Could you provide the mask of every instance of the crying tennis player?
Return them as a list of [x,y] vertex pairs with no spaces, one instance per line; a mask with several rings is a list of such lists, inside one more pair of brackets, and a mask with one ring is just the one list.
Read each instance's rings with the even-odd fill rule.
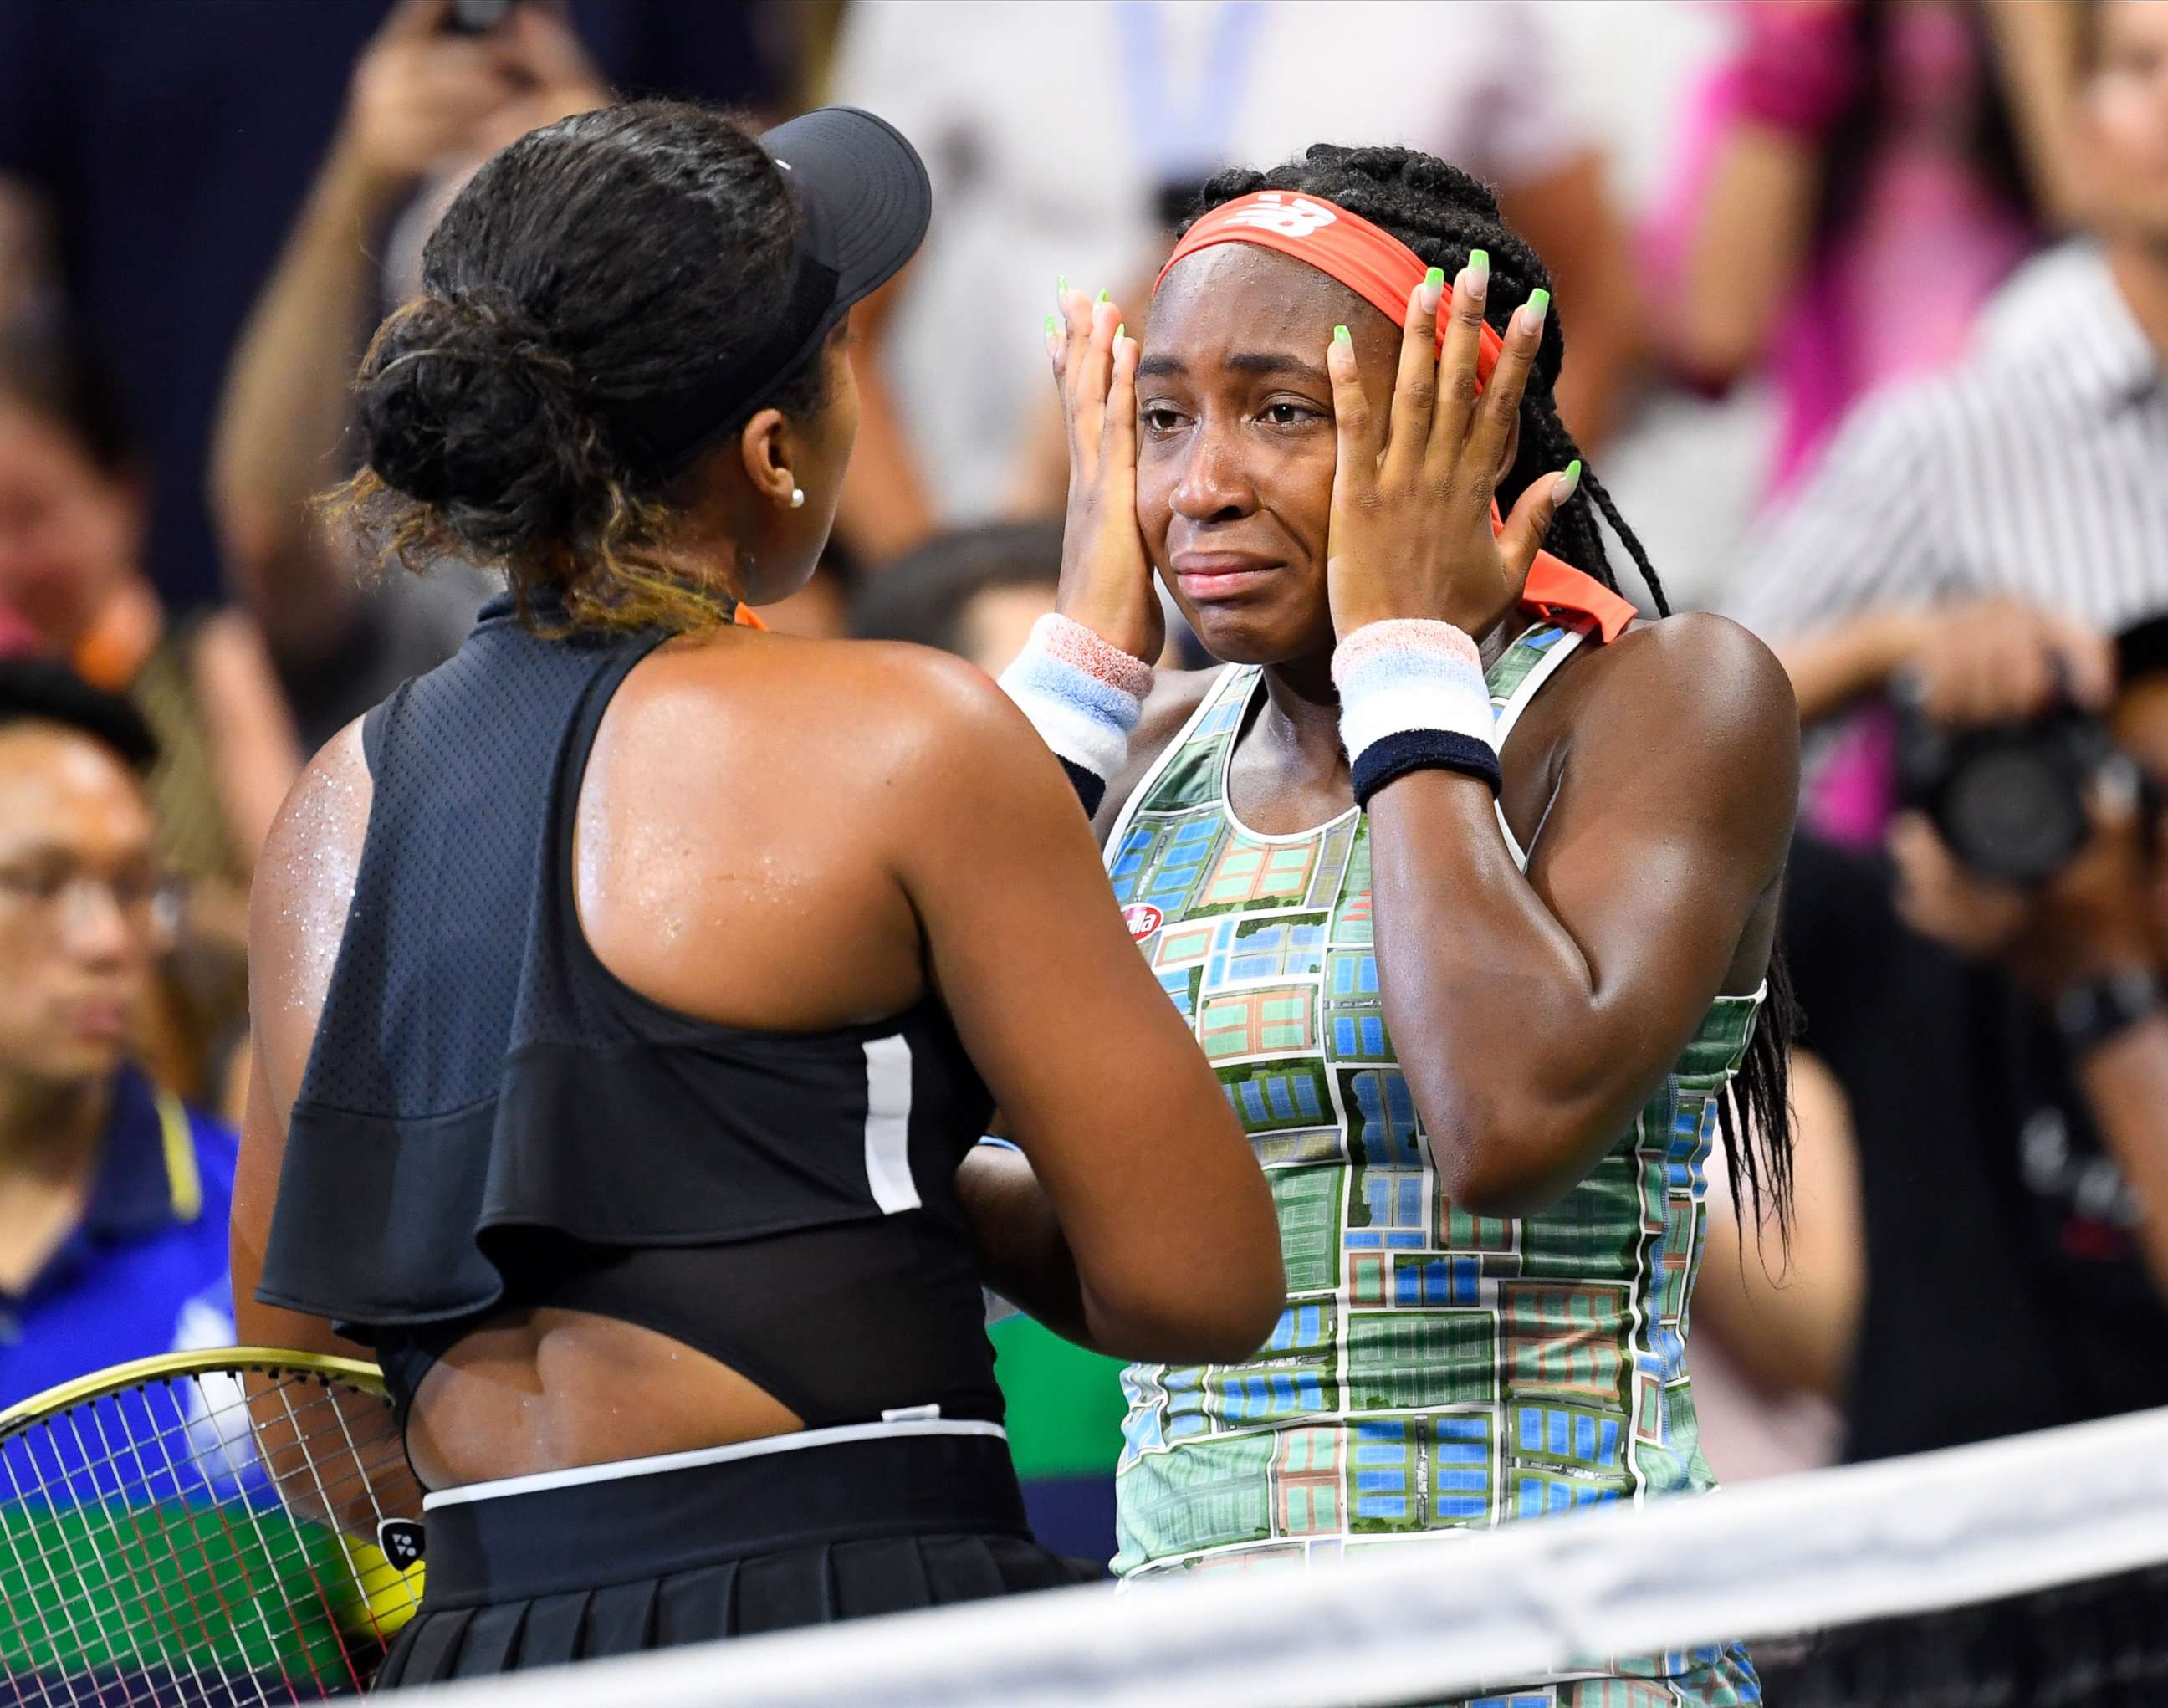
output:
[[[569,118],[518,141],[476,174],[428,244],[423,293],[380,329],[358,379],[366,465],[332,508],[411,565],[455,554],[502,567],[508,582],[457,655],[334,738],[289,800],[261,865],[252,917],[254,1071],[234,1221],[234,1263],[244,1338],[379,1359],[426,1488],[427,1594],[380,1680],[405,1685],[1048,1587],[1086,1573],[1033,1541],[1007,1454],[980,1308],[983,1277],[1117,1355],[1187,1362],[1247,1357],[1272,1328],[1283,1291],[1272,1200],[1217,1079],[1131,944],[1065,775],[1017,708],[969,668],[917,649],[789,640],[763,632],[748,609],[801,586],[825,546],[857,423],[847,316],[913,253],[930,216],[927,175],[905,140],[869,114],[827,109],[755,137],[699,108],[646,102]],[[976,1185],[971,1150],[995,1102],[1046,1195],[1024,1203]]]
[[[1118,1570],[1130,1580],[1299,1567],[1551,1513],[1707,1488],[1684,1354],[1707,1171],[1722,1154],[1751,1210],[1782,1219],[1788,1196],[1786,983],[1772,939],[1797,786],[1797,715],[1782,667],[1742,630],[1703,615],[1641,621],[1616,583],[1599,511],[1664,606],[1637,540],[1581,460],[1553,402],[1564,346],[1542,262],[1469,174],[1407,148],[1318,146],[1279,168],[1215,177],[1161,273],[1142,339],[1121,335],[1118,306],[1066,292],[1048,341],[1071,425],[1071,497],[1059,604],[1005,679],[1086,782],[1132,932],[1219,1072],[1270,1172],[1285,1237],[1289,1306],[1266,1353],[1217,1367],[1133,1366],[1117,1496]],[[1751,1662],[1737,1647],[1597,1659],[1483,1700],[1524,1708],[1759,1701]],[[1220,668],[1154,678],[1162,623],[1154,570]],[[1092,721],[1051,716],[1042,684],[1105,713]]]

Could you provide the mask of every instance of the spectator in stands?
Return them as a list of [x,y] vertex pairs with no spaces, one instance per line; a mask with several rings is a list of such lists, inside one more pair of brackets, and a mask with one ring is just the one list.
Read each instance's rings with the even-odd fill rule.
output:
[[106,1364],[231,1338],[226,1242],[236,1152],[235,1136],[156,1086],[130,1060],[130,1040],[148,994],[153,962],[172,923],[151,802],[141,778],[157,751],[146,721],[129,701],[91,687],[59,661],[18,657],[0,662],[0,1406]]
[[[2007,650],[1995,670],[1956,691],[2013,714],[2037,708],[2055,691],[2055,673],[2032,667],[2049,657],[2079,693],[2101,703],[2111,674],[2105,636],[2168,603],[2168,484],[2159,477],[2168,439],[2168,8],[2110,0],[2079,13],[2081,80],[2070,117],[2075,153],[2087,160],[2086,217],[2093,237],[2027,270],[1992,310],[1993,332],[1963,364],[1938,378],[1894,389],[1863,404],[1743,567],[1730,611],[1773,645],[1792,673],[1803,720],[1811,723],[1882,690],[1892,677],[1932,651],[1951,608],[1988,599],[2002,603]],[[1873,839],[1888,814],[1887,767],[1849,799],[1825,803],[1821,827],[1854,843]]]
[[262,620],[282,657],[310,668],[295,673],[297,710],[311,748],[405,678],[431,668],[456,647],[489,588],[480,572],[454,564],[428,582],[402,577],[364,588],[349,544],[317,524],[308,501],[345,473],[352,377],[368,327],[381,315],[387,293],[373,241],[430,180],[453,178],[529,130],[608,101],[610,94],[564,20],[534,6],[518,6],[486,36],[448,30],[452,0],[404,0],[354,63],[345,111],[298,221],[237,341],[214,436],[210,485],[214,514],[235,590]]
[[161,755],[149,778],[162,856],[172,871],[191,879],[222,880],[243,891],[268,825],[299,769],[299,754],[271,668],[254,624],[236,613],[200,610],[169,619],[141,564],[145,472],[136,458],[110,384],[63,335],[24,324],[0,334],[0,598],[92,683],[131,697],[157,735]]
[[1767,369],[1778,391],[1782,422],[1770,487],[1786,492],[1805,474],[1850,405],[1876,386],[1943,367],[1959,354],[1977,311],[2035,242],[2056,194],[2059,120],[2068,99],[2066,8],[1987,0],[1775,0],[1736,7],[1740,46],[1702,88],[1684,131],[1682,165],[1652,245],[1668,288],[1658,294],[1662,343],[1690,378],[1720,386]]
[[990,674],[997,674],[1021,652],[1034,621],[1054,609],[1063,531],[1059,523],[992,524],[939,536],[896,561],[870,583],[853,608],[852,629],[857,638],[912,641],[966,657]]
[[[1841,1358],[1831,1358],[1825,1329],[1746,1264],[1747,1300],[1724,1298],[1736,1277],[1707,1266],[1719,1290],[1696,1299],[1698,1326],[1711,1303],[1730,1344],[1778,1381],[1806,1371],[1835,1381],[1845,1403],[1848,1457],[1894,1455],[2168,1403],[2168,615],[2128,629],[2115,644],[2121,682],[2109,722],[2132,774],[2108,774],[2094,792],[2095,830],[2073,859],[2038,889],[2001,884],[1969,869],[1926,817],[1900,815],[1885,859],[1803,841],[1793,859],[1783,929],[1812,1051],[1842,1094],[1832,1105],[1802,1099],[1800,1152],[1843,1151],[1857,1189],[1799,1200],[1799,1224],[1821,1266],[1811,1278],[1820,1298],[1856,1301],[1857,1334]],[[2003,668],[2010,649],[1990,620],[1948,628],[1935,659],[1938,675],[1969,680]],[[1960,727],[1979,720],[1954,705],[1943,716]]]
[[199,607],[176,615],[162,604],[141,561],[147,472],[136,457],[110,386],[65,335],[28,322],[0,334],[0,602],[27,621],[47,646],[98,687],[128,696],[155,733],[160,753],[146,780],[162,865],[187,886],[187,904],[151,1002],[146,1046],[160,1074],[184,1094],[223,1102],[224,1064],[245,1020],[245,897],[256,858],[274,815],[300,768],[298,745],[268,658],[254,624],[236,612]]
[[[150,4],[81,6],[0,0],[0,293],[60,294],[126,388],[148,469],[145,570],[175,614],[222,599],[226,583],[204,493],[211,421],[234,338],[287,233],[341,116],[354,61],[392,9],[387,0],[221,0],[215,8]],[[773,50],[779,8],[769,0],[723,6],[703,0],[526,0],[515,13],[568,15],[601,77],[628,93],[666,93],[752,105],[769,99],[785,72]],[[278,625],[265,625],[290,689],[313,688],[334,660],[288,652]],[[374,301],[332,339],[351,357],[382,309]],[[44,229],[43,261],[22,253]],[[383,232],[355,231],[354,242],[375,247]],[[281,424],[306,435],[313,416]]]
[[[1060,273],[1084,289],[1133,287],[1166,253],[1166,236],[1204,179],[1232,160],[1285,158],[1321,135],[1405,144],[1437,153],[1496,184],[1508,217],[1550,263],[1572,352],[1559,390],[1562,413],[1583,444],[1594,444],[1607,425],[1636,352],[1634,281],[1596,152],[1578,128],[1555,73],[1551,19],[1526,0],[1412,8],[1363,0],[1310,8],[1272,0],[1052,0],[998,8],[954,0],[857,0],[845,15],[832,82],[837,98],[878,111],[923,145],[939,210],[924,252],[897,285],[867,305],[859,325],[862,428],[838,527],[861,555],[877,560],[909,548],[941,524],[1059,510],[1066,457],[1044,455],[1061,436],[1044,432],[1042,324]],[[1319,69],[1353,41],[1379,45],[1359,79],[1321,76]]]

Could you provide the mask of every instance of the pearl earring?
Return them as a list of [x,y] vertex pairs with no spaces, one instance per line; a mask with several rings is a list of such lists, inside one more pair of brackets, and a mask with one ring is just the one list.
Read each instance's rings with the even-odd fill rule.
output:
[[790,507],[794,509],[802,508],[805,501],[805,493],[802,488],[794,487],[790,498]]

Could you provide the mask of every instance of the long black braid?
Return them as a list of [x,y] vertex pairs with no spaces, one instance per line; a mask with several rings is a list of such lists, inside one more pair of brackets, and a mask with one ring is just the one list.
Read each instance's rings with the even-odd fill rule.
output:
[[[1231,168],[1207,181],[1190,215],[1191,221],[1223,203],[1267,189],[1309,195],[1341,206],[1390,232],[1425,262],[1454,279],[1475,247],[1488,251],[1491,271],[1485,317],[1502,334],[1514,310],[1550,280],[1539,256],[1504,221],[1494,192],[1471,175],[1434,157],[1400,147],[1352,147],[1320,144],[1270,171]],[[1788,1245],[1793,1195],[1793,1139],[1789,1093],[1789,1047],[1798,1028],[1797,1009],[1783,955],[1772,950],[1764,1009],[1739,1074],[1719,1112],[1734,1200],[1750,1209],[1757,1228],[1772,1218]],[[1565,353],[1563,315],[1555,309],[1549,317],[1521,407],[1516,462],[1499,484],[1500,504],[1509,509],[1528,484],[1562,469],[1581,455],[1557,411],[1553,393]],[[1585,459],[1579,491],[1555,514],[1544,541],[1548,551],[1619,590],[1597,513],[1631,557],[1657,614],[1669,616],[1670,605],[1646,551]]]

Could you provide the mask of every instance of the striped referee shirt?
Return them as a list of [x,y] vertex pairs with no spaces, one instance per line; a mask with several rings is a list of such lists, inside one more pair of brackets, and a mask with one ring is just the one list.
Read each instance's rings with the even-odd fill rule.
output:
[[1853,412],[1815,475],[1751,549],[1724,602],[1728,613],[1764,637],[1778,641],[1812,633],[1869,608],[2011,595],[2113,631],[2168,609],[2168,392],[2160,355],[2136,323],[2097,247],[2080,244],[2057,250],[2026,267],[1989,307],[1964,362],[1931,380],[1890,388]]

